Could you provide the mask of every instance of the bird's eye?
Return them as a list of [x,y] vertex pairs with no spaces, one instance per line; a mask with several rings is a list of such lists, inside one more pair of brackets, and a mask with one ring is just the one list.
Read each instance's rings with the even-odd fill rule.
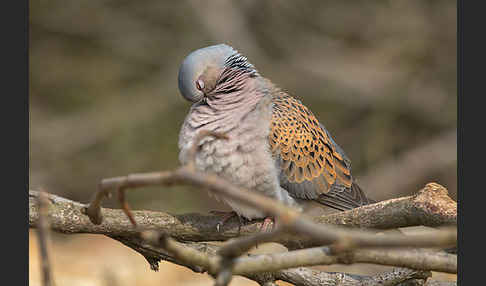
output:
[[200,90],[204,89],[204,82],[202,80],[198,79],[195,83],[196,83],[196,87],[199,91]]

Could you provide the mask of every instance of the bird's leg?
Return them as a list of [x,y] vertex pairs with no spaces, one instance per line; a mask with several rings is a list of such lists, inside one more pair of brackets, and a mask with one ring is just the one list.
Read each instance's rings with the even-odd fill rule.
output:
[[239,226],[238,230],[239,232],[242,224],[242,222],[241,217],[234,211],[227,212],[223,211],[216,211],[212,210],[214,211],[210,211],[210,214],[221,216],[222,216],[220,220],[217,224],[216,226],[218,233],[225,222],[226,223],[227,221],[235,216],[237,216],[239,220]]
[[260,232],[268,232],[272,230],[275,224],[274,218],[270,217],[265,217],[265,218],[260,228]]

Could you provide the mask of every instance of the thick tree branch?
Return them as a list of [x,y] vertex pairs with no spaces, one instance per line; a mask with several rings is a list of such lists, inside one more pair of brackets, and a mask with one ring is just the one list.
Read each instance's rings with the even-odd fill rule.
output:
[[[382,229],[403,227],[416,225],[435,226],[443,224],[454,224],[457,219],[457,204],[447,196],[447,190],[437,184],[429,184],[416,195],[384,201],[352,210],[330,214],[312,219],[317,223],[341,224],[356,227],[362,227]],[[164,212],[144,211],[133,211],[134,216],[140,228],[147,229],[153,229],[168,233],[173,237],[180,240],[197,241],[221,241],[236,237],[257,233],[262,221],[257,220],[243,223],[240,228],[240,223],[236,218],[228,220],[222,227],[219,232],[215,231],[220,218],[216,216],[197,214],[172,215]],[[89,220],[81,211],[86,205],[49,194],[50,208],[54,209],[50,218],[51,227],[59,232],[70,233],[91,233],[111,235],[137,235],[138,231],[133,228],[128,220],[121,210],[115,209],[103,208],[104,223],[97,225],[92,224]],[[37,191],[29,191],[30,218],[31,223],[38,218],[38,213],[33,200],[39,195]],[[305,246],[305,240],[285,237],[278,241],[292,249]]]
[[457,203],[448,196],[448,191],[442,186],[436,183],[430,183],[413,195],[384,201],[343,212],[340,212],[313,219],[315,222],[324,223],[353,226],[353,227],[385,229],[420,225],[433,227],[445,225],[453,225],[457,224]]
[[[428,279],[430,272],[399,268],[373,276],[366,276],[343,273],[330,273],[308,268],[301,267],[277,271],[273,273],[262,275],[258,275],[250,276],[249,278],[256,281],[272,281],[281,280],[295,285],[304,286],[333,286],[337,285],[344,286],[356,286],[389,285],[398,285],[403,286],[420,285],[429,286],[431,282],[436,282],[435,286],[451,286],[448,284],[442,284],[442,282]],[[413,281],[418,283],[412,284],[406,284]]]

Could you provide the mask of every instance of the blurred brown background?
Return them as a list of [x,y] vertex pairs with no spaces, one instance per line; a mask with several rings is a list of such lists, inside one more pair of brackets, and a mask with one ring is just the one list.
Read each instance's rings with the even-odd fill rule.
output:
[[[456,133],[457,100],[456,67],[456,1],[207,1],[53,1],[30,1],[30,189],[44,187],[47,191],[84,202],[89,200],[100,178],[173,168],[178,165],[178,132],[190,105],[179,94],[177,86],[178,67],[185,56],[195,49],[223,42],[231,45],[247,56],[263,75],[304,102],[327,128],[353,161],[353,171],[363,189],[374,198],[380,200],[412,193],[432,180],[444,185],[455,199],[457,190]],[[122,277],[153,277],[142,284],[159,283],[170,276],[181,285],[211,284],[209,278],[166,263],[162,264],[161,273],[151,273],[142,257],[116,242],[93,236],[55,236],[52,244],[54,275],[72,285],[135,285],[143,280],[128,280]],[[205,194],[181,187],[165,188],[152,187],[128,193],[132,207],[173,212],[200,212],[223,208]],[[81,265],[95,264],[88,252],[78,251],[86,247],[98,249],[94,254],[106,259],[108,274],[92,273],[76,265],[76,273],[70,272],[70,264],[59,262],[71,251]],[[34,232],[31,238],[30,282],[33,286],[39,281]],[[242,278],[231,285],[257,285]],[[113,199],[106,206],[117,207]]]

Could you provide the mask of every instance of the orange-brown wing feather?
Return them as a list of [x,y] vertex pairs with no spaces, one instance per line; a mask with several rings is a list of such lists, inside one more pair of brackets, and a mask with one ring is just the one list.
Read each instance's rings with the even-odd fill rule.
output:
[[292,196],[304,199],[311,199],[338,209],[349,209],[364,204],[368,201],[359,187],[353,185],[350,162],[342,150],[333,140],[330,135],[311,112],[301,102],[282,91],[274,91],[273,96],[273,111],[269,141],[272,153],[279,162],[281,169],[280,178],[281,184]]

